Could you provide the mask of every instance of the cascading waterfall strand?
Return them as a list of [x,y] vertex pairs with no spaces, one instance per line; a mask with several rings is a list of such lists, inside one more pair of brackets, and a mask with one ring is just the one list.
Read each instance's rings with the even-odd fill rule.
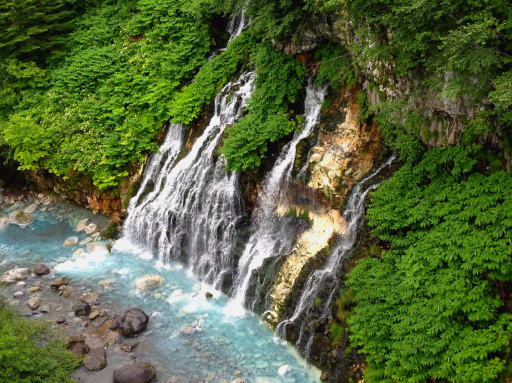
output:
[[290,219],[285,217],[279,217],[275,214],[280,193],[284,186],[290,181],[298,143],[311,133],[317,123],[320,116],[321,103],[325,95],[326,90],[317,88],[310,83],[307,88],[305,104],[305,125],[302,131],[295,134],[291,142],[285,146],[271,171],[265,179],[262,190],[259,195],[256,209],[253,215],[252,228],[252,233],[246,245],[239,262],[237,277],[232,290],[232,294],[234,298],[234,306],[248,305],[252,310],[251,303],[246,301],[250,288],[250,283],[254,272],[260,268],[268,258],[280,256],[290,251],[293,244],[294,236],[290,232]]
[[[214,114],[204,132],[196,141],[185,157],[178,161],[169,156],[162,167],[158,158],[152,159],[149,170],[145,177],[154,178],[155,189],[144,197],[136,198],[130,207],[125,228],[125,236],[141,245],[151,248],[161,260],[180,259],[187,263],[200,278],[221,288],[225,278],[233,272],[233,250],[236,243],[237,225],[243,216],[242,201],[238,191],[238,174],[225,171],[226,163],[223,157],[216,158],[215,150],[226,127],[232,124],[240,117],[253,90],[254,73],[243,73],[236,82],[229,83],[215,98],[214,107]],[[179,154],[178,145],[176,139],[174,148]],[[142,184],[154,183],[145,179]]]
[[[351,192],[344,214],[348,224],[346,233],[338,239],[332,254],[323,268],[315,271],[308,277],[292,316],[280,322],[276,328],[276,334],[286,340],[286,331],[288,326],[300,323],[300,330],[296,345],[308,361],[314,337],[314,332],[304,330],[312,320],[330,319],[333,301],[339,287],[339,274],[343,261],[351,254],[357,239],[357,234],[364,220],[364,202],[368,193],[377,188],[378,183],[372,182],[384,168],[390,165],[395,159],[394,155],[377,169],[358,183]],[[322,295],[327,296],[319,305],[318,301]]]

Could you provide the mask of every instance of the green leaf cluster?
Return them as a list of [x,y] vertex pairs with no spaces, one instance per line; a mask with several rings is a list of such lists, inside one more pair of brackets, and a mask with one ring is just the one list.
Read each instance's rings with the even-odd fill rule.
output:
[[38,322],[25,319],[7,307],[4,303],[0,302],[0,381],[12,383],[72,383],[71,374],[79,364],[77,357],[67,349],[62,341],[58,340],[48,325]]
[[415,163],[406,164],[399,170],[374,193],[368,215],[369,223],[378,238],[389,243],[391,248],[380,257],[362,259],[349,275],[348,284],[354,293],[357,305],[353,316],[349,319],[352,333],[351,340],[366,356],[368,364],[365,374],[367,382],[425,382],[429,381],[467,383],[496,382],[506,367],[512,323],[512,317],[504,308],[504,302],[499,294],[501,284],[512,282],[512,178],[509,173],[499,170],[494,172],[485,161],[486,155],[479,147],[456,146],[429,150]]

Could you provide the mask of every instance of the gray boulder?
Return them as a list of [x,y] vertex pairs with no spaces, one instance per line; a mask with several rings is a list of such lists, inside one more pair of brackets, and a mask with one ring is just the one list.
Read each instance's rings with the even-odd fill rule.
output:
[[131,364],[122,366],[114,370],[113,379],[113,383],[148,383],[156,377],[156,371],[153,365],[149,363],[141,362]]
[[113,329],[119,329],[123,336],[132,336],[141,332],[145,330],[147,327],[149,319],[145,312],[137,308],[126,310],[120,319],[116,320],[110,328]]
[[50,269],[47,265],[41,264],[36,264],[33,269],[33,272],[38,276],[40,276],[45,275],[50,273]]
[[107,363],[107,355],[105,350],[103,347],[99,347],[90,350],[84,359],[83,362],[85,368],[90,371],[97,371],[102,369],[106,367]]

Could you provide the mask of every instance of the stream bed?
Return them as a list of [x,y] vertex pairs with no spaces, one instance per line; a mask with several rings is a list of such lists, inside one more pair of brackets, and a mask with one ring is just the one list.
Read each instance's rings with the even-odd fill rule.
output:
[[[228,297],[210,286],[200,283],[189,270],[176,263],[164,264],[153,261],[157,257],[146,250],[137,248],[126,239],[115,241],[110,253],[101,242],[80,246],[63,246],[64,239],[78,235],[80,242],[88,237],[83,233],[75,233],[75,227],[79,221],[85,218],[104,227],[108,219],[64,202],[53,202],[45,205],[36,201],[37,209],[33,212],[34,222],[24,228],[11,223],[0,230],[0,273],[15,267],[31,267],[37,263],[44,263],[51,267],[57,276],[66,276],[102,293],[102,302],[126,308],[139,307],[151,316],[149,327],[143,335],[150,340],[151,346],[143,356],[157,366],[158,382],[167,382],[170,377],[177,373],[188,378],[190,382],[230,382],[238,378],[248,383],[310,383],[319,381],[319,371],[308,366],[292,347],[276,339],[271,331],[255,316],[249,313],[243,316],[230,314]],[[149,291],[140,291],[135,288],[135,279],[148,274],[157,274],[164,280],[156,289]],[[4,197],[0,202],[0,214],[6,215],[15,210],[22,210],[35,201],[21,201],[11,204]],[[75,252],[81,247],[86,251],[80,255]]]

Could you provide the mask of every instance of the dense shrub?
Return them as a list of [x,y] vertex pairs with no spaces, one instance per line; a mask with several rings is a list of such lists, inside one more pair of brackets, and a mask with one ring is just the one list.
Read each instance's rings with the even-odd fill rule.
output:
[[65,348],[65,344],[57,339],[49,326],[39,322],[26,320],[6,306],[3,302],[0,302],[0,381],[12,383],[72,383],[70,376],[73,371],[79,364],[77,357]]

